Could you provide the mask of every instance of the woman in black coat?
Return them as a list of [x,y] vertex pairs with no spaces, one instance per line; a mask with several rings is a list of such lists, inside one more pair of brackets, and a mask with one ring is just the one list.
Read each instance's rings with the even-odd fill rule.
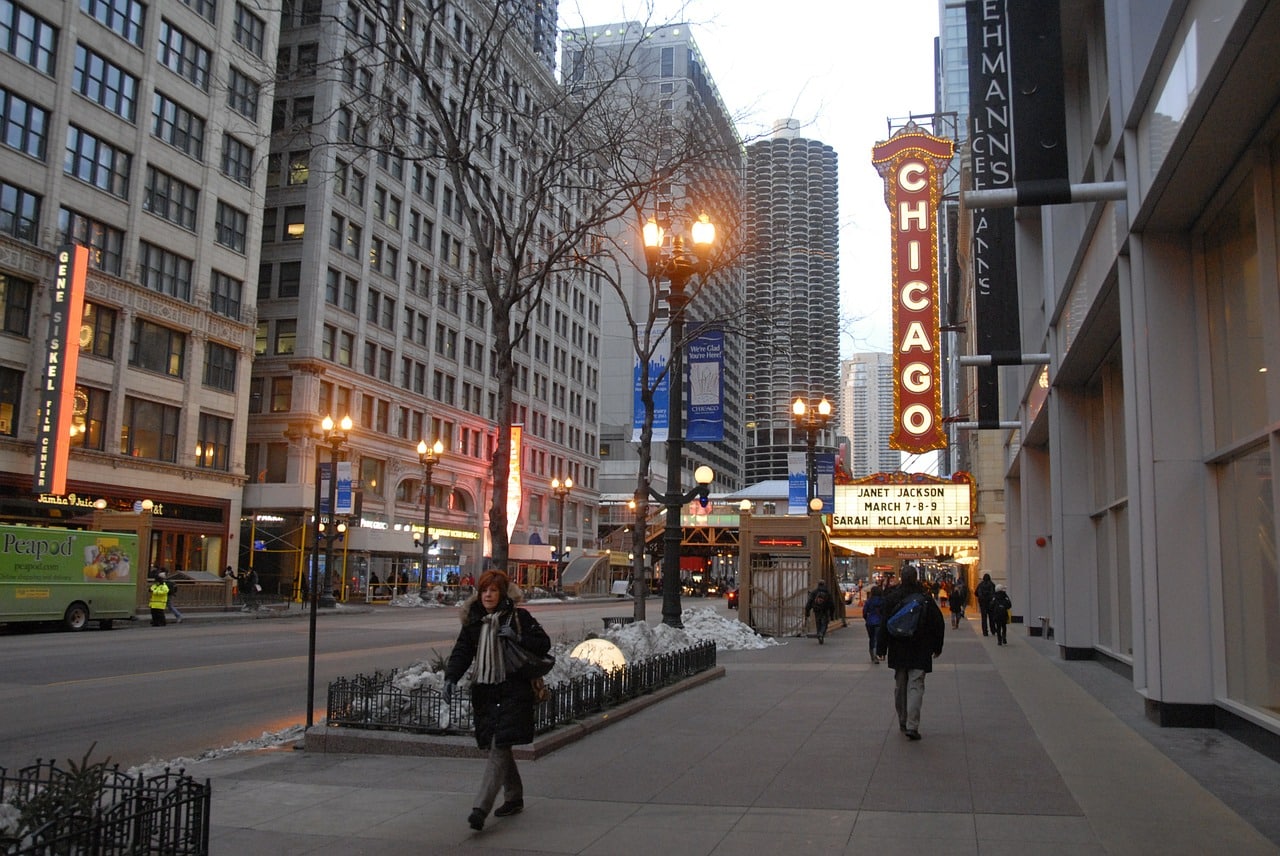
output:
[[446,702],[451,700],[459,680],[475,662],[470,689],[477,746],[490,752],[478,796],[468,820],[472,828],[480,831],[501,787],[506,800],[493,814],[502,817],[519,813],[523,808],[523,787],[511,747],[532,742],[535,735],[535,696],[530,680],[506,677],[502,654],[503,637],[518,638],[522,646],[536,654],[545,654],[552,644],[544,629],[528,611],[515,605],[523,594],[499,569],[482,573],[474,593],[462,606],[462,627],[446,664],[444,693]]

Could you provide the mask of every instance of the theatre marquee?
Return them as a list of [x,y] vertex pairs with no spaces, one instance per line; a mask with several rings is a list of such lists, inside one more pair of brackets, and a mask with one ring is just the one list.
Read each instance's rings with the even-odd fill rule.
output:
[[976,500],[972,476],[967,473],[957,473],[949,479],[914,473],[882,473],[836,487],[832,521],[832,537],[896,537],[926,533],[935,536],[970,536],[975,530]]

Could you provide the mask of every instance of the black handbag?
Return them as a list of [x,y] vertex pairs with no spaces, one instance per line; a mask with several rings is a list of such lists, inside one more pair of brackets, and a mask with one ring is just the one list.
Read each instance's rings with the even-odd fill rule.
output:
[[[533,680],[544,676],[549,673],[555,664],[555,657],[549,654],[535,654],[521,645],[518,634],[516,639],[502,636],[502,644],[505,672],[508,678]],[[512,623],[519,635],[519,621],[513,614]]]

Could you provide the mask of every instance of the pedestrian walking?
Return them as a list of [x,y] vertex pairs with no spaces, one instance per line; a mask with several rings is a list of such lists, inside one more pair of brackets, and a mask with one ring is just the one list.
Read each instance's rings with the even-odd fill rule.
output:
[[166,611],[169,594],[169,588],[166,581],[166,574],[158,571],[149,588],[150,592],[149,605],[151,616],[151,625],[161,627],[166,626]]
[[816,586],[808,595],[805,606],[804,612],[806,623],[811,613],[814,617],[817,637],[819,644],[824,644],[825,637],[829,622],[836,614],[836,606],[835,599],[824,580],[819,580]]
[[178,588],[176,584],[169,585],[167,601],[167,608],[174,616],[178,625],[184,621],[183,615],[176,605],[176,596]]
[[[919,724],[925,687],[925,676],[932,671],[932,662],[943,650],[946,622],[936,602],[925,593],[919,582],[918,570],[909,564],[902,569],[900,584],[886,596],[881,612],[884,631],[879,634],[876,655],[888,657],[888,667],[894,670],[895,684],[895,706],[901,731],[912,741],[920,740]],[[922,611],[914,634],[907,638],[895,636],[888,631],[890,618],[911,598],[923,599]]]
[[975,588],[975,593],[981,616],[982,632],[985,637],[989,635],[991,601],[996,587],[989,573],[984,573],[982,579]]
[[868,638],[870,657],[872,664],[878,664],[883,661],[877,654],[878,635],[882,627],[881,609],[884,601],[883,592],[879,585],[874,585],[869,589],[869,594],[863,605],[862,613]]
[[489,755],[476,799],[467,821],[474,830],[481,830],[501,788],[505,802],[492,813],[499,818],[523,811],[523,785],[511,747],[533,742],[535,734],[535,693],[531,680],[507,677],[502,653],[503,637],[520,639],[520,644],[535,654],[545,654],[552,644],[541,624],[525,609],[516,605],[524,595],[502,570],[486,570],[479,578],[476,592],[464,602],[461,612],[462,627],[446,664],[444,691],[445,702],[449,704],[463,675],[472,667],[471,696],[476,744]]
[[1012,603],[1004,584],[997,584],[990,605],[992,633],[996,634],[998,645],[1007,645],[1007,631]]
[[242,611],[252,611],[257,608],[258,594],[261,588],[256,570],[251,567],[246,569],[242,569],[238,578],[238,587],[243,604]]
[[951,625],[954,629],[959,627],[959,622],[963,617],[964,609],[968,602],[969,598],[967,587],[963,578],[957,578],[951,588],[948,598],[948,605],[951,617]]

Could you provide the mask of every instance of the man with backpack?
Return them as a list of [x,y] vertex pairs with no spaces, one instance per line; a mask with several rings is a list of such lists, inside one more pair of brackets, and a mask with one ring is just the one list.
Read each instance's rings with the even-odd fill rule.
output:
[[912,741],[920,740],[919,723],[925,687],[925,677],[932,669],[932,660],[940,655],[943,649],[946,622],[936,602],[924,593],[919,581],[919,571],[914,565],[905,565],[901,573],[901,583],[887,594],[881,611],[882,627],[877,640],[877,656],[888,656],[888,665],[895,675],[895,705],[901,731]]
[[983,636],[988,636],[991,622],[991,602],[995,592],[995,585],[989,573],[984,573],[982,579],[977,585],[974,593],[976,597],[980,611]]
[[816,631],[819,644],[824,644],[825,635],[829,622],[836,614],[836,608],[835,599],[828,589],[825,581],[819,580],[815,589],[809,593],[805,607],[805,620],[808,620],[810,613],[814,614]]

